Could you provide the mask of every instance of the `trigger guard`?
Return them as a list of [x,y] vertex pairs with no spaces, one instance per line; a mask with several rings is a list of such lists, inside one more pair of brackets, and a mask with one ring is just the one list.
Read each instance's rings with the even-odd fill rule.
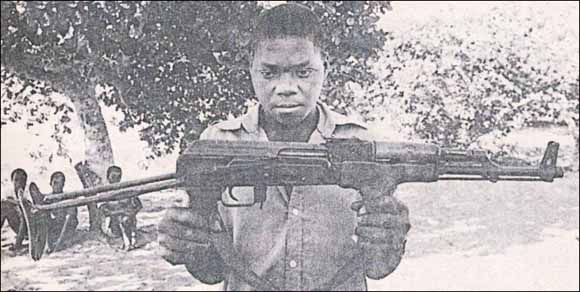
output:
[[240,200],[233,194],[233,187],[227,187],[228,191],[228,196],[229,194],[230,198],[237,202]]

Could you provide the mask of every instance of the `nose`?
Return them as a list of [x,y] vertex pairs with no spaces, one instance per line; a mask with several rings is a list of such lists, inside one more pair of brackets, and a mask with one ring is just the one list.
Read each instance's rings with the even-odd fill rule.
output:
[[279,92],[278,91],[277,95],[283,97],[290,97],[296,95],[297,92],[293,90],[287,90]]
[[282,74],[275,89],[275,94],[282,97],[290,97],[296,95],[298,91],[297,86],[290,74],[286,73],[287,74]]

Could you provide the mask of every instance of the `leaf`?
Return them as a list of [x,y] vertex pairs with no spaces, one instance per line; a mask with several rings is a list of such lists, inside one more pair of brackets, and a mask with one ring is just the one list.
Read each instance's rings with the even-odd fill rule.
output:
[[[237,117],[247,109],[247,100],[254,95],[247,64],[250,58],[247,53],[254,19],[263,8],[254,2],[225,2],[217,4],[206,2],[106,2],[50,2],[27,6],[20,18],[14,17],[4,18],[6,11],[16,12],[13,4],[3,4],[3,24],[6,19],[15,29],[7,39],[3,32],[2,55],[3,66],[16,67],[27,75],[62,87],[58,89],[83,95],[82,86],[92,79],[111,87],[112,93],[99,94],[100,100],[125,114],[125,119],[118,125],[122,129],[148,124],[157,126],[143,132],[143,139],[149,143],[155,156],[174,151],[186,131],[181,125],[194,122],[204,125],[225,118],[230,114]],[[385,43],[385,34],[376,28],[380,10],[390,8],[389,4],[367,1],[359,3],[337,2],[302,2],[324,19],[323,27],[332,66],[341,70],[331,70],[324,94],[337,110],[356,106],[352,97],[343,94],[348,81],[355,80],[364,90],[376,79],[371,67]],[[68,114],[74,110],[61,103],[53,104],[42,104],[51,110],[41,112],[58,114],[60,123],[72,122]],[[34,89],[35,93],[43,95],[53,89]],[[64,125],[61,130],[66,134],[72,130]]]

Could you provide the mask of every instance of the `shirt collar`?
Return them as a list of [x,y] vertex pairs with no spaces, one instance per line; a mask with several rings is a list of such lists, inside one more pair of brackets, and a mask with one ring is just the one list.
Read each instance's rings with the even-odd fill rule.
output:
[[[317,126],[317,130],[323,137],[327,138],[332,137],[337,125],[354,124],[366,128],[368,127],[362,122],[354,118],[339,114],[330,110],[330,108],[325,104],[319,101],[316,106],[319,112],[319,118]],[[243,127],[245,131],[254,134],[258,133],[260,129],[259,124],[259,114],[260,110],[259,105],[250,106],[246,114],[238,118],[227,121],[217,124],[218,127],[223,130],[237,130]]]

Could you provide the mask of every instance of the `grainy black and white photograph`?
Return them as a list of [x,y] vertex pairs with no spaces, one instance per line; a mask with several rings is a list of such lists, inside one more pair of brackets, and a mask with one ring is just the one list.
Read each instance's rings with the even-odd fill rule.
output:
[[1,1],[1,291],[276,291],[280,290],[421,291],[570,291],[579,290],[579,2],[573,1],[89,1]]

